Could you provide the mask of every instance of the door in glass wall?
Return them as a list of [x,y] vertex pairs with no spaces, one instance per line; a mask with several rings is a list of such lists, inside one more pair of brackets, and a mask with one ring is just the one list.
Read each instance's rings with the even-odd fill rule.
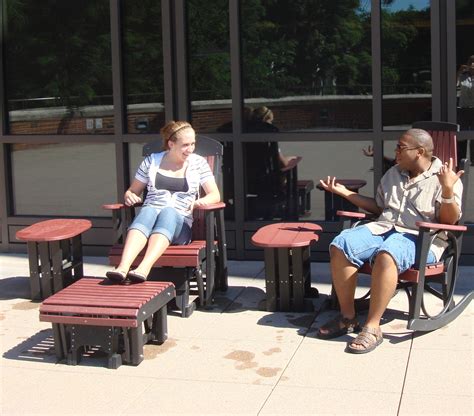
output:
[[381,15],[381,33],[382,37],[381,50],[382,62],[383,124],[384,130],[407,130],[413,122],[423,120],[431,120],[432,90],[431,63],[431,39],[430,0],[415,0],[411,1],[399,0],[382,2]]
[[123,44],[124,99],[126,106],[126,132],[131,133],[157,133],[165,123],[163,59],[163,50],[161,4],[161,0],[128,0],[122,2]]
[[465,217],[467,222],[474,222],[474,170],[472,166],[474,159],[474,44],[472,40],[474,39],[474,5],[472,0],[456,0],[456,70],[457,77],[456,81],[457,93],[457,123],[460,124],[460,129],[467,137],[458,142],[458,158],[466,158],[470,160],[471,165],[469,182],[468,197],[465,209]]
[[58,0],[39,1],[33,0],[14,1],[7,0],[4,18],[5,36],[5,47],[6,107],[8,112],[7,131],[11,134],[112,134],[114,129],[113,111],[109,0],[62,1]]
[[242,71],[244,102],[243,119],[244,129],[248,132],[269,133],[281,131],[301,132],[322,131],[371,130],[372,126],[371,29],[370,1],[353,2],[326,0],[314,0],[299,2],[284,0],[242,0],[241,5]]

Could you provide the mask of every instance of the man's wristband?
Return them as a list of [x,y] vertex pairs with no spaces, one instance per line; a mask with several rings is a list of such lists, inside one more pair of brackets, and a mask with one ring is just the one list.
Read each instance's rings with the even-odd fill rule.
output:
[[455,202],[455,198],[454,197],[448,198],[441,197],[441,203],[445,203],[448,204],[453,203]]

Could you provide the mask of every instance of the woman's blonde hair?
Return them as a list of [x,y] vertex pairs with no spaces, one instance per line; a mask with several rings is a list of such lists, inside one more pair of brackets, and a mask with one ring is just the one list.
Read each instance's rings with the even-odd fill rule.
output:
[[271,123],[273,120],[273,112],[269,108],[265,106],[262,106],[257,108],[253,111],[253,115],[255,119],[260,121],[267,122]]
[[177,134],[181,131],[187,128],[192,128],[191,124],[185,121],[177,121],[171,120],[164,125],[160,130],[160,133],[163,139],[163,148],[168,151],[169,147],[169,141],[176,142],[178,137],[177,138]]

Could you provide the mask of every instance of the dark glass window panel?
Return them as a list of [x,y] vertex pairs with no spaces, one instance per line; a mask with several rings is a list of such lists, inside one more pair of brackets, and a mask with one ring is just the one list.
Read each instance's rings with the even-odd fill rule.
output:
[[[468,158],[472,163],[474,159],[474,49],[472,39],[474,39],[474,4],[472,0],[456,0],[456,60],[457,82],[457,123],[459,124],[464,136],[468,138],[458,142],[458,158]],[[468,195],[468,202],[464,208],[466,221],[470,222],[474,222],[474,203],[472,202],[474,197],[474,170],[471,166],[470,173]]]
[[58,0],[25,0],[20,2],[16,1],[6,1],[5,71],[6,79],[6,103],[8,114],[8,131],[12,134],[113,134],[113,112],[109,1],[103,0],[62,1]]
[[[245,216],[246,220],[267,220],[271,221],[286,220],[328,220],[333,213],[331,209],[331,201],[326,201],[326,192],[318,189],[319,180],[325,178],[329,175],[342,179],[358,179],[367,183],[359,189],[359,193],[368,196],[373,196],[373,159],[364,155],[363,149],[367,149],[371,142],[349,141],[326,141],[316,142],[244,143],[244,150]],[[298,185],[300,189],[304,181],[312,181],[314,187],[309,193],[309,204],[301,205],[303,202],[298,194]],[[294,157],[298,157],[293,163],[296,167],[289,172],[282,168],[284,163],[289,164]],[[291,180],[295,178],[295,173],[297,182],[296,192],[292,192]],[[330,215],[325,211],[331,211]]]
[[[248,132],[287,131],[361,130],[372,129],[372,96],[370,23],[371,19],[370,2],[319,0],[296,2],[288,0],[243,0],[241,9],[242,15],[242,67],[244,102],[244,127]],[[264,114],[266,106],[273,114],[272,127],[263,125],[258,117],[249,118],[251,107]]]
[[164,102],[163,47],[162,31],[161,0],[128,0],[123,2],[123,50],[125,99],[127,123],[126,130],[130,133],[157,133],[165,123]]
[[383,104],[383,125],[385,130],[404,130],[409,128],[413,122],[421,120],[431,120],[432,85],[431,76],[431,65],[430,4],[429,0],[406,1],[402,0],[396,0],[388,2],[382,2],[381,28],[382,36],[382,82]]
[[200,133],[220,131],[221,132],[232,132],[231,83],[230,60],[229,19],[228,0],[209,0],[205,2],[198,0],[188,0],[187,4],[189,73],[189,89],[191,102],[192,124],[196,131]]
[[111,214],[101,208],[103,204],[116,202],[116,178],[115,151],[114,145],[98,143],[90,144],[55,144],[46,145],[16,144],[11,146],[13,197],[14,204],[13,209],[15,215],[82,216],[108,216]]

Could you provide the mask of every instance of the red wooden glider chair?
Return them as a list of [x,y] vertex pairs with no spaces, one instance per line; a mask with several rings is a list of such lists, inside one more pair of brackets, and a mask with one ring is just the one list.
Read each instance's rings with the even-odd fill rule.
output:
[[[209,306],[212,302],[216,290],[225,291],[228,285],[227,259],[224,220],[224,203],[221,202],[193,210],[194,220],[192,228],[192,241],[187,245],[170,245],[155,264],[149,276],[149,280],[168,281],[174,282],[176,289],[176,305],[184,318],[190,316],[196,307],[196,301],[202,306]],[[122,203],[104,205],[103,209],[112,210],[112,217],[115,240],[109,252],[109,262],[113,267],[119,264],[123,249],[127,229],[131,222],[134,215],[134,207],[127,207]],[[217,184],[222,196],[222,168],[223,146],[216,140],[203,136],[197,135],[195,152],[206,158],[216,179]],[[162,142],[155,142],[144,145],[143,150],[143,157],[162,150]],[[145,248],[135,260],[131,267],[137,267],[145,252]]]
[[[463,159],[460,164],[459,169],[466,171],[462,177],[463,187],[462,208],[463,214],[459,222],[455,225],[421,222],[417,223],[419,228],[415,264],[408,270],[399,275],[397,290],[403,289],[407,294],[409,301],[409,305],[407,329],[418,331],[431,331],[447,325],[462,313],[474,297],[474,291],[465,294],[459,301],[455,301],[456,286],[458,279],[458,264],[462,245],[463,233],[468,228],[464,225],[464,220],[468,187],[469,171],[469,160]],[[413,128],[421,128],[428,131],[432,135],[434,143],[434,154],[443,161],[448,161],[451,156],[456,165],[456,132],[460,129],[457,124],[441,122],[418,122],[413,124]],[[440,232],[446,232],[448,240],[448,246],[439,262],[434,264],[427,264],[428,251],[434,239]],[[357,212],[338,211],[343,230],[363,223],[366,214]],[[356,309],[367,307],[370,290],[363,297],[356,299]],[[429,293],[442,301],[442,305],[435,310],[432,301],[428,307],[426,302]],[[367,262],[359,269],[359,273],[370,275],[372,270]],[[333,308],[337,307],[337,296],[332,289],[331,304]]]

